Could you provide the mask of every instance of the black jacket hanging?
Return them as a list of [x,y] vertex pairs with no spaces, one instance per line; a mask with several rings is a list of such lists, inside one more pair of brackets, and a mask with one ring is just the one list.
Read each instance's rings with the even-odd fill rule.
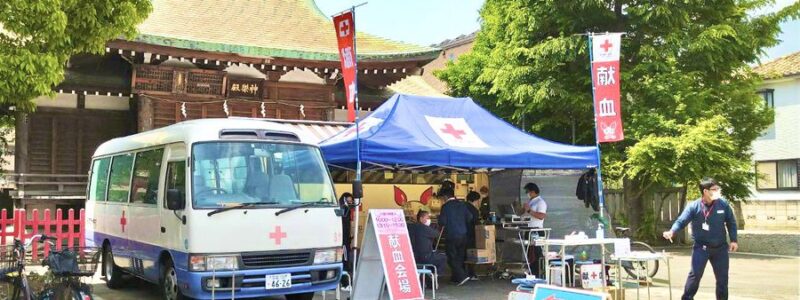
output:
[[597,177],[594,169],[590,169],[579,178],[576,189],[576,195],[578,199],[583,201],[587,209],[590,205],[595,212],[599,211],[599,202],[597,190]]

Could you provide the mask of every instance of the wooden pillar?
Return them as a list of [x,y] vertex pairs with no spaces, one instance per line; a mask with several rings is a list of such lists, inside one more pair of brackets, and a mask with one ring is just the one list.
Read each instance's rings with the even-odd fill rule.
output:
[[56,174],[57,169],[58,139],[58,130],[57,132],[58,124],[58,117],[54,115],[51,119],[51,138],[50,151],[51,149],[50,157],[51,159],[50,174]]
[[133,97],[129,98],[129,113],[131,120],[128,127],[128,133],[136,133],[139,126],[139,102],[138,104],[139,95],[134,93]]
[[29,139],[28,139],[30,127],[29,119],[28,115],[21,113],[17,113],[15,119],[15,156],[15,173],[27,173],[29,169],[29,158],[28,153]]
[[138,127],[138,132],[142,132],[152,130],[154,126],[154,120],[153,100],[145,96],[143,97],[136,96],[135,98],[138,98],[138,114],[137,112],[138,120],[137,119]]

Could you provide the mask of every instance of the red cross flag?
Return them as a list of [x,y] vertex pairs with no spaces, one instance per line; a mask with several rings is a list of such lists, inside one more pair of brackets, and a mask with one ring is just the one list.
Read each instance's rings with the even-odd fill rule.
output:
[[424,116],[433,131],[438,135],[440,139],[450,146],[465,148],[487,148],[488,146],[471,128],[464,118],[447,118]]
[[357,90],[356,85],[356,54],[355,35],[354,12],[350,10],[334,17],[333,20],[336,32],[340,60],[341,62],[341,71],[344,81],[345,93],[347,101],[348,117],[348,121],[353,122],[355,119],[355,102]]
[[621,33],[610,33],[608,34],[596,35],[592,36],[592,61],[591,66],[594,94],[595,117],[598,143],[622,141],[624,137],[623,127],[621,115],[619,57],[620,57]]

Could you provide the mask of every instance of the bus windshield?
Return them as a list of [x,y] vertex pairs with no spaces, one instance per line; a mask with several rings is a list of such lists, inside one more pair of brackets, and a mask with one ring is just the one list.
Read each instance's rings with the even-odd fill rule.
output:
[[289,206],[308,203],[317,203],[321,205],[336,205],[332,183],[318,148],[306,145],[259,142],[209,142],[194,144],[192,151],[192,203],[195,208],[217,208],[242,204],[258,204],[280,206]]

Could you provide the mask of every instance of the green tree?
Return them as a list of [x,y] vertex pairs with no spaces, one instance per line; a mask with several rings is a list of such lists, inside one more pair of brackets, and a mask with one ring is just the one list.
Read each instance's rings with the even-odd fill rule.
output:
[[629,204],[629,225],[636,229],[641,220],[643,194],[658,187],[681,186],[694,189],[695,183],[704,176],[711,176],[721,181],[726,197],[736,200],[748,196],[748,186],[755,178],[750,151],[751,143],[772,122],[773,113],[755,93],[760,80],[747,65],[756,61],[765,48],[776,45],[780,21],[800,16],[800,3],[795,3],[777,12],[753,16],[752,11],[771,5],[771,1],[760,0],[676,1],[633,1],[629,0],[577,1],[489,0],[481,10],[482,23],[472,51],[436,74],[448,84],[452,95],[470,96],[499,115],[518,124],[524,116],[533,132],[550,139],[581,144],[594,144],[594,129],[588,54],[587,32],[624,32],[621,58],[622,106],[626,141],[602,145],[604,174],[609,185],[623,187]]
[[136,25],[145,19],[152,8],[149,0],[5,0],[0,3],[0,105],[7,107],[13,106],[19,111],[31,111],[34,107],[31,99],[43,95],[53,95],[52,88],[63,80],[64,68],[72,55],[83,53],[103,53],[105,44],[108,40],[122,36],[133,37]]

